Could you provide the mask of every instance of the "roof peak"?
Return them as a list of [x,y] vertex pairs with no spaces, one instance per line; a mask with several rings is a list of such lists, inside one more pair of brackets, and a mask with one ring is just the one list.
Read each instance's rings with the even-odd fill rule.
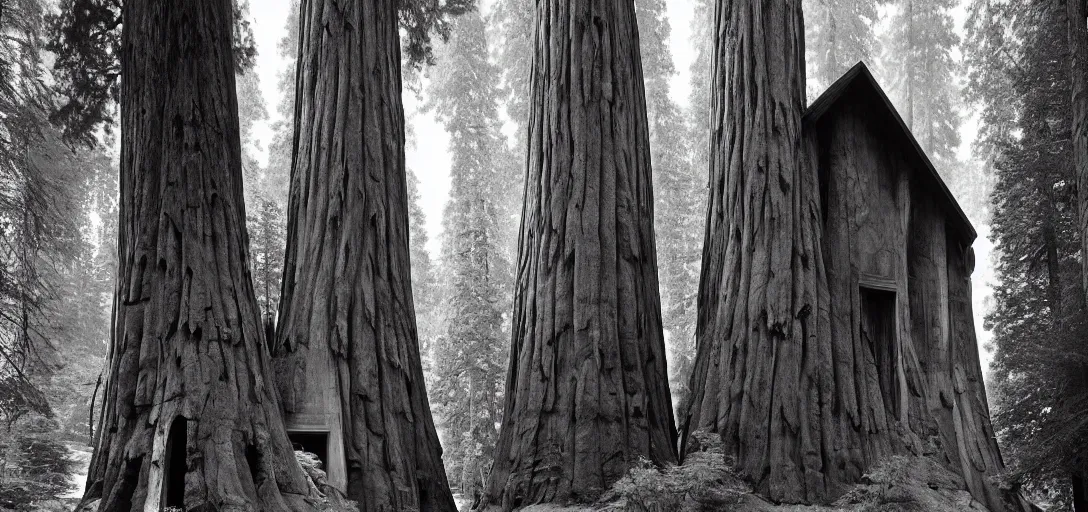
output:
[[952,212],[961,222],[961,226],[971,242],[977,237],[977,232],[929,158],[880,85],[863,60],[859,61],[824,91],[805,111],[802,118],[805,125],[813,125],[844,100],[855,99],[858,95],[847,95],[846,92],[857,86],[865,87],[875,94],[881,104],[893,120],[900,134],[908,141],[908,145],[919,158],[923,165],[927,169],[938,185],[939,193],[947,202]]

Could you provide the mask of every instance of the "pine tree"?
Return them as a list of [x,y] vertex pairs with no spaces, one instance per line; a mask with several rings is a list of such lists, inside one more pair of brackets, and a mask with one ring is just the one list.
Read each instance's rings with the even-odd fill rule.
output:
[[282,209],[276,201],[262,196],[257,196],[255,205],[247,205],[248,219],[247,226],[249,235],[251,267],[257,301],[262,313],[262,318],[266,325],[273,321],[278,310],[281,279],[284,261],[286,240],[286,224]]
[[413,296],[415,300],[421,358],[429,389],[433,389],[433,347],[440,330],[439,311],[439,293],[435,267],[427,248],[428,238],[425,214],[420,203],[419,180],[410,169],[407,174],[409,213],[409,237]]
[[898,0],[897,9],[891,20],[886,61],[896,107],[922,147],[954,191],[958,178],[953,171],[956,167],[956,150],[960,144],[959,127],[961,123],[958,103],[959,91],[955,82],[956,62],[952,55],[960,43],[954,28],[954,22],[950,11],[957,3],[953,0]]
[[1065,25],[1068,15],[1062,2],[976,2],[970,7],[971,35],[978,48],[967,53],[970,70],[969,93],[981,107],[983,150],[990,153],[996,180],[993,195],[993,232],[999,255],[993,310],[985,321],[994,332],[992,373],[995,426],[1015,481],[1059,506],[1071,502],[1070,475],[1082,471],[1088,452],[1086,425],[1073,419],[1088,405],[1088,388],[1083,379],[1083,366],[1088,356],[1083,340],[1088,327],[1080,283],[1079,240],[1072,131],[1072,89],[1067,34],[1051,28]]
[[256,152],[260,150],[260,141],[256,140],[253,126],[269,117],[259,85],[259,77],[255,71],[248,70],[239,75],[236,87],[239,100],[239,121],[242,146],[243,184],[251,269],[257,300],[266,329],[273,326],[278,307],[286,236],[286,220],[283,214],[286,200],[286,190],[280,188],[285,182],[280,176],[274,175],[272,165],[262,168],[257,159]]
[[502,243],[502,206],[510,192],[503,187],[508,169],[501,167],[505,143],[498,120],[498,70],[489,63],[484,21],[479,13],[471,11],[454,22],[451,38],[432,73],[430,96],[438,118],[450,134],[451,190],[443,220],[444,229],[441,264],[443,328],[434,348],[435,387],[432,391],[438,419],[446,435],[444,459],[452,485],[459,487],[466,496],[478,497],[491,462],[500,414],[502,385],[508,335],[503,326],[511,281],[509,264]]
[[280,70],[277,75],[277,86],[281,95],[276,109],[279,119],[272,124],[273,135],[269,145],[268,162],[264,170],[264,189],[269,199],[276,201],[281,210],[286,211],[287,207],[292,154],[294,144],[297,56],[299,40],[299,0],[291,0],[287,18],[285,22],[286,32],[277,45],[277,52],[282,61]]
[[961,162],[956,153],[961,143],[960,128],[963,123],[961,89],[956,79],[962,65],[954,55],[962,48],[951,11],[959,4],[957,0],[896,0],[896,10],[892,17],[885,47],[886,74],[892,87],[892,98],[900,114],[964,210],[977,222],[988,218],[988,205],[979,199],[989,191],[990,182],[986,166],[975,162]]
[[808,75],[808,89],[810,94],[821,91],[836,81],[842,74],[859,61],[864,61],[870,66],[875,65],[881,49],[874,29],[880,20],[878,8],[888,0],[806,0],[804,4],[806,28],[806,56]]
[[655,199],[655,222],[661,290],[662,325],[668,336],[670,355],[670,387],[673,400],[682,405],[688,396],[687,384],[694,355],[695,292],[697,287],[703,216],[705,212],[705,166],[695,166],[689,159],[691,145],[683,113],[669,95],[669,82],[675,71],[668,45],[670,29],[664,0],[637,0],[635,4],[645,84]]
[[256,153],[260,150],[259,143],[254,136],[254,128],[256,124],[267,119],[268,114],[259,85],[259,77],[254,70],[247,70],[237,76],[236,87],[236,93],[239,99],[239,118],[240,138],[242,145],[243,177],[243,189],[247,214],[251,217],[253,212],[260,208],[261,199],[269,199],[269,194],[264,185],[264,173],[257,159]]
[[[0,243],[0,427],[0,496],[7,506],[28,507],[28,503],[11,500],[49,498],[49,492],[63,492],[65,485],[51,485],[30,477],[38,463],[23,450],[25,442],[52,443],[66,435],[75,415],[86,425],[87,409],[77,413],[77,405],[91,390],[79,384],[100,364],[108,320],[101,318],[98,293],[112,290],[112,285],[85,276],[93,266],[90,239],[93,235],[88,215],[99,174],[110,163],[99,152],[71,150],[64,145],[61,132],[49,123],[53,100],[43,48],[48,3],[37,0],[0,0],[0,116]],[[78,433],[86,435],[85,425]]]
[[489,37],[499,74],[501,101],[506,114],[516,127],[512,148],[495,157],[498,166],[505,171],[501,179],[506,185],[494,189],[506,192],[501,195],[501,243],[508,261],[515,261],[517,257],[518,226],[522,208],[525,164],[524,157],[527,151],[529,112],[529,89],[534,38],[532,37],[535,5],[532,0],[495,0],[488,18]]

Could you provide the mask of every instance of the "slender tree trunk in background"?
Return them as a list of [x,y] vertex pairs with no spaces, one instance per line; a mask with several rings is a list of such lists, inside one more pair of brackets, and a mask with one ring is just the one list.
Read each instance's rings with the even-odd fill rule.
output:
[[295,459],[283,425],[249,270],[243,208],[240,147],[231,35],[232,1],[226,0],[175,1],[125,1],[123,34],[122,145],[120,183],[119,269],[104,403],[82,507],[100,500],[99,511],[160,510],[171,504],[189,510],[307,510],[308,483]]
[[835,16],[836,12],[833,0],[824,0],[826,11],[826,17],[824,30],[826,39],[825,44],[827,51],[823,61],[824,86],[825,88],[835,83],[841,75],[838,61],[837,50],[837,28]]
[[300,48],[298,63],[295,149],[288,213],[288,241],[275,353],[286,410],[300,406],[297,390],[322,369],[304,367],[306,350],[330,351],[335,383],[339,391],[341,425],[347,462],[347,497],[356,500],[363,511],[456,511],[441,460],[441,452],[425,390],[417,337],[409,261],[408,212],[397,0],[304,0],[301,5]]
[[910,129],[914,130],[915,110],[915,103],[914,99],[915,89],[914,53],[915,49],[914,8],[914,0],[907,0],[908,24],[908,49],[907,58],[908,62],[907,71],[907,109],[905,122]]
[[592,500],[642,456],[658,463],[676,461],[675,434],[667,377],[658,292],[648,132],[635,12],[631,0],[540,0],[536,7],[536,46],[532,75],[527,182],[520,238],[512,344],[501,430],[483,503],[509,508],[541,502],[572,502]]
[[820,243],[820,208],[816,178],[802,163],[801,118],[804,102],[804,43],[801,0],[719,0],[715,16],[717,23],[712,86],[713,95],[710,171],[710,200],[699,297],[696,362],[692,378],[692,402],[682,423],[682,453],[694,431],[704,429],[721,434],[727,454],[735,456],[739,473],[756,484],[757,490],[778,502],[818,502],[839,477],[833,472],[855,467],[828,444],[838,429],[851,429],[844,414],[832,415],[831,404],[836,400],[832,374],[828,284]]

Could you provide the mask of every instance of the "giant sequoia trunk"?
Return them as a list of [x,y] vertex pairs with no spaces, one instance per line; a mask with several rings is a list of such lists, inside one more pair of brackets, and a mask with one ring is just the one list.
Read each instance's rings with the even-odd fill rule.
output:
[[801,0],[719,0],[713,86],[709,206],[700,290],[691,403],[682,421],[683,450],[694,431],[703,429],[719,433],[740,474],[771,499],[784,502],[825,502],[838,496],[889,455],[927,455],[963,477],[966,489],[992,509],[1019,508],[1018,496],[1004,496],[990,478],[1004,469],[989,420],[969,300],[974,231],[872,76],[863,66],[854,68],[812,107],[802,126],[804,80]]
[[295,150],[290,189],[287,249],[276,345],[273,350],[287,417],[315,406],[330,432],[330,465],[346,460],[346,493],[365,511],[456,510],[441,461],[441,451],[427,400],[420,359],[410,278],[407,190],[404,157],[404,122],[402,105],[397,0],[304,0],[301,5],[300,50],[298,63]]
[[819,241],[820,207],[814,179],[802,166],[801,127],[804,84],[803,26],[800,0],[742,0],[718,2],[712,90],[712,127],[710,167],[710,199],[699,296],[696,361],[691,384],[692,398],[682,434],[686,443],[695,429],[709,429],[720,433],[729,452],[737,457],[738,469],[773,499],[794,502],[818,500],[825,492],[821,437],[820,408],[830,406],[826,382],[820,379],[830,347],[827,282]]
[[123,48],[122,137],[119,243],[120,262],[104,401],[83,504],[103,511],[158,510],[177,505],[186,509],[270,511],[307,510],[308,485],[295,459],[282,422],[246,257],[239,134],[231,41],[232,0],[144,1],[124,2]]
[[1068,15],[1068,35],[1071,59],[1071,82],[1073,90],[1072,105],[1072,145],[1078,184],[1079,210],[1079,220],[1081,239],[1081,257],[1083,273],[1083,287],[1086,303],[1088,303],[1088,8],[1083,0],[1066,0]]
[[501,431],[483,503],[509,508],[532,503],[590,500],[618,478],[641,456],[658,463],[675,461],[675,435],[667,377],[658,292],[647,121],[634,8],[630,0],[540,0],[536,7],[536,50],[533,64],[525,200],[520,238],[511,354]]

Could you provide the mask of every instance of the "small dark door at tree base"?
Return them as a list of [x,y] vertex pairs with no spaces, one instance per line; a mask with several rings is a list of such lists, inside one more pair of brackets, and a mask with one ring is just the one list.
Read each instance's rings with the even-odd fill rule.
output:
[[899,406],[899,383],[896,365],[898,357],[896,319],[896,294],[891,291],[860,287],[861,327],[863,339],[871,351],[877,367],[879,383],[884,403],[888,406],[888,412],[898,419],[900,415]]
[[288,435],[293,445],[294,449],[315,454],[321,462],[323,469],[328,467],[329,463],[328,456],[328,432],[289,432]]
[[186,453],[187,433],[187,419],[178,415],[173,421],[167,438],[165,462],[166,470],[163,487],[164,503],[166,507],[184,507],[185,477],[187,469]]

